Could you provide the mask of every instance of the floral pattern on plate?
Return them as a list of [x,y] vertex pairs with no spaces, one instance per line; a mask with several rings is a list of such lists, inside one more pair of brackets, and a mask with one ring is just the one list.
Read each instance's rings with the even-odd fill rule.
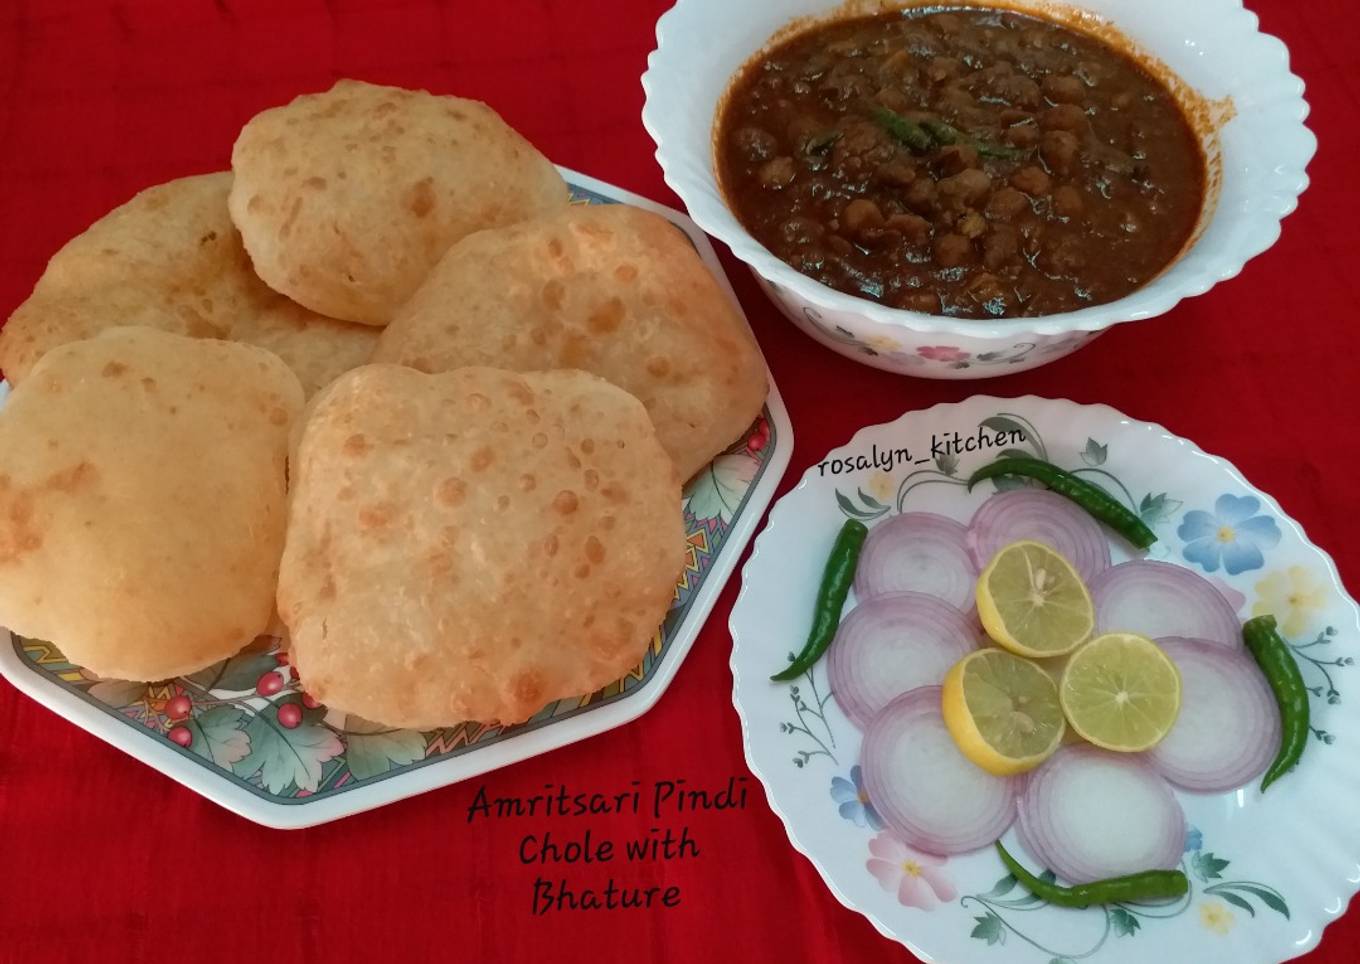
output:
[[1260,568],[1265,564],[1264,552],[1280,542],[1280,531],[1271,515],[1259,513],[1261,501],[1253,496],[1236,496],[1226,492],[1215,500],[1213,511],[1193,510],[1185,513],[1176,534],[1185,542],[1183,557],[1210,573],[1218,571],[1220,562],[1227,574],[1234,575]]

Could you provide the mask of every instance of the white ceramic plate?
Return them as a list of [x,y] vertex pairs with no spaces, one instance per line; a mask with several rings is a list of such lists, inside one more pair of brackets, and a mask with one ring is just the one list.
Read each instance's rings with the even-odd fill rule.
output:
[[[1044,399],[977,396],[867,428],[807,472],[801,483],[777,504],[744,572],[743,588],[731,617],[735,706],[742,719],[747,758],[796,847],[812,860],[837,898],[926,961],[990,964],[1069,964],[1073,962],[1278,962],[1315,947],[1325,926],[1342,914],[1360,882],[1360,825],[1352,818],[1360,798],[1360,667],[1360,616],[1326,553],[1311,544],[1273,499],[1255,489],[1231,466],[1156,425],[1134,421],[1107,407]],[[997,434],[1019,430],[1026,438],[1019,446],[1100,483],[1149,521],[1159,537],[1151,556],[1195,569],[1217,583],[1243,618],[1265,611],[1276,613],[1311,689],[1312,736],[1299,767],[1262,795],[1254,784],[1230,794],[1178,794],[1191,827],[1183,857],[1191,894],[1171,905],[1065,910],[1027,899],[990,849],[950,858],[934,870],[936,886],[900,887],[903,867],[918,858],[892,837],[860,795],[857,767],[861,736],[827,691],[825,660],[794,685],[768,680],[803,643],[825,555],[848,514],[873,523],[899,511],[925,509],[966,521],[995,488],[986,482],[970,495],[958,480],[998,456]],[[931,452],[933,442],[956,437],[962,452]],[[1197,529],[1213,523],[1215,539],[1196,540]],[[1129,556],[1113,538],[1115,562]],[[1272,520],[1235,529],[1256,515]]]
[[[471,723],[424,733],[381,728],[305,702],[275,636],[262,636],[241,654],[191,676],[147,685],[98,679],[68,662],[51,643],[21,639],[0,629],[0,672],[17,688],[56,713],[211,800],[257,823],[280,828],[306,827],[367,810],[531,757],[627,723],[652,708],[673,679],[787,468],[793,444],[791,428],[779,392],[771,382],[766,409],[749,431],[685,486],[685,518],[689,555],[670,610],[638,668],[599,692],[551,703],[527,723],[509,728]],[[684,215],[578,173],[562,169],[576,203],[628,203],[664,215],[684,231],[736,305],[736,300],[705,235]],[[0,405],[8,388],[0,381]]]

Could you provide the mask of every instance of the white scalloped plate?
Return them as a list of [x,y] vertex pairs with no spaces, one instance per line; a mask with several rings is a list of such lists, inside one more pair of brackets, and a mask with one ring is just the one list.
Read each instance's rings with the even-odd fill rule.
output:
[[[1273,499],[1250,485],[1233,466],[1158,426],[1129,419],[1110,408],[1056,400],[976,396],[863,429],[849,443],[810,468],[799,485],[778,502],[743,574],[743,587],[732,614],[734,703],[741,718],[747,758],[796,847],[811,859],[836,897],[926,961],[989,964],[1068,964],[1072,962],[1278,962],[1314,948],[1324,927],[1342,914],[1360,882],[1360,826],[1352,818],[1360,799],[1360,686],[1360,616],[1327,553],[1313,545]],[[1312,736],[1299,767],[1263,796],[1254,784],[1228,795],[1178,794],[1192,828],[1183,857],[1192,892],[1174,905],[1066,910],[1025,900],[990,848],[950,859],[935,871],[938,890],[923,881],[907,890],[929,910],[900,903],[896,867],[913,859],[876,821],[856,791],[860,735],[827,691],[824,663],[793,686],[768,680],[803,643],[824,558],[847,514],[872,523],[902,509],[935,511],[965,521],[994,488],[988,482],[969,494],[957,480],[996,456],[1001,447],[1028,449],[1103,485],[1148,519],[1160,538],[1151,555],[1195,569],[1217,582],[1244,618],[1255,610],[1276,612],[1296,652],[1312,697]],[[1273,518],[1279,541],[1261,545],[1260,565],[1228,574],[1225,554],[1210,573],[1203,544],[1189,550],[1177,531],[1190,512],[1207,512],[1227,526],[1245,513]],[[894,889],[888,891],[869,870],[870,842],[895,862],[876,865]],[[932,453],[932,442],[955,433],[964,444],[958,455]],[[1023,432],[1025,440],[993,443],[1001,430]],[[1111,538],[1116,562],[1130,555],[1118,538]],[[1238,568],[1255,561],[1249,552],[1233,553]]]
[[[669,610],[639,665],[624,678],[596,692],[553,702],[524,724],[508,727],[469,722],[428,732],[381,729],[304,702],[297,680],[292,678],[278,636],[261,636],[238,656],[192,675],[148,685],[101,680],[69,662],[50,642],[21,639],[0,628],[0,673],[21,691],[54,712],[223,807],[268,827],[297,828],[327,822],[475,776],[623,725],[653,708],[673,679],[773,495],[792,453],[792,430],[778,390],[772,382],[765,409],[750,430],[684,487],[688,557]],[[628,203],[663,215],[684,232],[735,305],[736,299],[706,236],[683,214],[563,167],[575,203]],[[280,707],[298,705],[298,717],[280,719]],[[270,677],[275,690],[263,696],[256,682]],[[187,716],[173,710],[179,702],[190,707]],[[9,386],[0,381],[0,406]]]

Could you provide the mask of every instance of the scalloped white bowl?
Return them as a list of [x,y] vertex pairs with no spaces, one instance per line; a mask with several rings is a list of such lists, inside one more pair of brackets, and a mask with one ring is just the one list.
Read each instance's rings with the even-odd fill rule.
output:
[[668,184],[684,202],[693,220],[745,262],[774,302],[801,330],[839,353],[883,370],[934,378],[979,378],[1033,368],[1070,353],[1113,325],[1153,317],[1239,273],[1247,261],[1271,247],[1309,180],[1304,169],[1316,150],[1316,139],[1303,122],[1308,112],[1303,82],[1289,71],[1287,48],[1277,38],[1258,32],[1258,19],[1237,0],[1084,0],[1005,0],[994,5],[1049,14],[1079,11],[1113,26],[1141,51],[1161,61],[1204,102],[1232,105],[1232,120],[1202,135],[1219,190],[1211,193],[1193,242],[1158,278],[1122,299],[1076,311],[1031,318],[987,320],[958,319],[891,308],[828,288],[782,262],[749,235],[729,209],[718,186],[711,152],[715,111],[734,73],[779,30],[797,17],[825,17],[839,11],[871,12],[916,4],[854,0],[840,6],[827,0],[681,0],[657,22],[658,45],[641,80],[646,98],[641,120],[657,145],[656,156]]

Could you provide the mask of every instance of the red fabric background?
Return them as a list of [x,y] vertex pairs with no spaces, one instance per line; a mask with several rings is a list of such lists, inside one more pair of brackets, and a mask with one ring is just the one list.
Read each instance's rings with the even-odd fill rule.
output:
[[[836,962],[910,959],[834,899],[755,791],[746,812],[698,816],[690,824],[704,851],[699,859],[615,870],[627,882],[681,884],[682,906],[667,911],[529,916],[532,871],[516,861],[516,845],[529,823],[465,824],[477,780],[314,830],[288,833],[260,829],[201,799],[0,685],[0,961],[125,960],[591,960],[766,960]],[[642,73],[664,0],[437,2],[230,0],[6,0],[0,20],[0,318],[21,301],[55,248],[108,209],[152,182],[226,167],[234,134],[252,113],[345,75],[485,98],[555,160],[672,205],[640,123]],[[1321,150],[1311,169],[1314,182],[1279,243],[1236,279],[1154,321],[1118,329],[1076,355],[1037,371],[982,383],[923,382],[872,371],[820,348],[781,319],[738,264],[723,256],[791,410],[798,445],[783,488],[860,426],[975,392],[1049,395],[1110,404],[1137,418],[1157,421],[1234,461],[1251,480],[1276,496],[1352,580],[1360,580],[1355,511],[1354,308],[1360,301],[1360,196],[1352,180],[1360,146],[1357,34],[1351,0],[1250,0],[1268,30],[1289,43],[1296,71],[1306,78]],[[487,777],[492,795],[527,794],[552,781],[587,790],[678,777],[703,786],[746,772],[727,665],[732,581],[665,699],[633,725]],[[1355,911],[1329,929],[1312,961],[1353,961],[1360,919]],[[643,831],[650,821],[632,816],[594,820],[597,836]],[[549,820],[540,826],[568,833],[586,826],[579,820]],[[605,871],[573,874],[580,884],[604,884]]]

